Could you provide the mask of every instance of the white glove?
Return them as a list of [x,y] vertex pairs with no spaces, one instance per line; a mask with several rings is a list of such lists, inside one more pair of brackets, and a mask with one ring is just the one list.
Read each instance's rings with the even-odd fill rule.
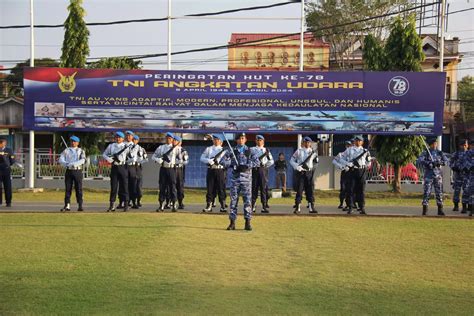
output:
[[305,169],[301,166],[299,166],[295,169],[299,172],[305,171],[303,170]]
[[208,164],[212,166],[214,163],[214,159],[208,159]]
[[106,158],[107,161],[112,164],[114,161],[113,159],[109,157],[110,158]]
[[163,159],[161,158],[157,158],[155,161],[156,163],[161,164],[163,163]]
[[342,169],[347,172],[348,170],[349,172],[350,168],[346,166],[346,167]]
[[354,166],[355,165],[351,162],[350,162],[345,166],[349,168],[350,168]]

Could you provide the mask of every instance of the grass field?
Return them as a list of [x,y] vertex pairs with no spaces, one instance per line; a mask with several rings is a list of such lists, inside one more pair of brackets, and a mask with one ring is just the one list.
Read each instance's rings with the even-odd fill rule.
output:
[[[389,206],[421,206],[422,193],[408,193],[396,194],[389,192],[367,192],[366,197],[367,205],[380,206],[380,205]],[[43,193],[21,192],[14,192],[14,201],[24,201],[53,202],[51,201],[62,202],[64,199],[64,190],[47,190]],[[315,196],[317,205],[339,205],[339,191],[326,191],[316,190]],[[95,190],[88,189],[84,190],[84,202],[107,202],[109,199],[109,193],[105,190]],[[196,203],[201,204],[205,204],[205,190],[193,189],[186,189],[185,203],[190,204]],[[157,190],[145,190],[142,202],[147,203],[157,203]],[[287,197],[285,198],[271,199],[270,203],[276,205],[294,205],[294,197]],[[71,201],[75,201],[74,193]],[[447,205],[450,205],[450,201],[447,201]]]
[[227,216],[183,214],[75,214],[68,216],[61,214],[0,214],[0,314],[204,314],[208,315],[237,314],[267,315],[274,314],[378,314],[472,315],[474,311],[474,220],[433,219],[308,217],[259,217],[254,219],[254,232],[242,231],[243,219],[239,218],[237,231],[225,231]]

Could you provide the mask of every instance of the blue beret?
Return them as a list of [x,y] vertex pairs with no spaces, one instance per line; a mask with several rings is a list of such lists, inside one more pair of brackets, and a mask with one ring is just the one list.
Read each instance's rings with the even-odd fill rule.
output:
[[173,133],[169,132],[167,132],[166,135],[166,137],[174,138],[174,137]]
[[352,138],[355,140],[363,141],[364,139],[362,135],[356,135]]
[[308,136],[306,136],[306,138],[305,136],[303,140],[306,142],[312,142],[312,139]]
[[236,139],[238,139],[242,137],[246,137],[246,134],[242,132],[243,133],[239,133],[236,135]]
[[348,140],[344,142],[346,143],[344,144],[348,145],[352,145],[352,141],[350,140]]
[[182,138],[180,136],[176,135],[175,136],[174,134],[173,139],[179,142],[183,141],[182,140]]
[[130,135],[134,135],[133,131],[128,130],[124,133]]
[[260,140],[265,140],[264,136],[262,135],[257,135],[256,138],[257,140],[262,139]]
[[133,138],[133,139],[138,140],[140,139],[138,135],[135,134]]
[[427,139],[427,143],[430,145],[436,142],[437,142],[437,137],[432,137]]
[[215,139],[218,139],[222,141],[224,140],[223,136],[219,134],[214,134],[211,136]]
[[119,131],[118,130],[115,134],[116,137],[124,138],[125,136],[123,132]]
[[80,142],[80,138],[76,136],[72,136],[71,135],[70,140],[76,142]]

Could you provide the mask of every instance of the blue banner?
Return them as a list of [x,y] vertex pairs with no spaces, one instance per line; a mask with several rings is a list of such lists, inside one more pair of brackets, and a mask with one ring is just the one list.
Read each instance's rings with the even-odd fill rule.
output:
[[128,70],[55,68],[25,68],[24,73],[25,103],[24,129],[40,130],[108,131],[122,129],[132,129],[138,131],[209,133],[221,131],[231,132],[294,133],[342,133],[439,135],[442,131],[442,121],[445,87],[445,73],[388,72],[261,72]]

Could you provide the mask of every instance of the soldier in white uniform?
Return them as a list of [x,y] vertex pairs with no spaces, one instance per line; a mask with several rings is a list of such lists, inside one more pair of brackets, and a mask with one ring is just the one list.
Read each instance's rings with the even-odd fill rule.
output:
[[344,168],[347,173],[348,179],[348,184],[346,194],[347,199],[346,202],[348,214],[352,214],[353,211],[354,199],[359,207],[358,211],[362,214],[366,215],[365,206],[365,189],[367,172],[371,159],[370,152],[363,147],[364,140],[361,134],[354,137],[354,146],[347,148],[342,154],[340,158],[340,163]]
[[302,199],[303,188],[304,189],[310,213],[317,213],[314,203],[315,203],[314,192],[314,184],[313,175],[315,167],[319,160],[317,150],[313,150],[311,146],[312,144],[312,139],[306,135],[303,140],[303,147],[295,151],[290,160],[290,163],[296,173],[296,189],[297,191],[295,201],[294,213],[298,215],[301,211],[300,206]]
[[[349,200],[346,197],[348,184],[350,179],[349,179],[347,171],[345,170],[345,166],[341,160],[340,160],[342,156],[343,152],[341,152],[334,158],[332,163],[339,169],[341,170],[340,181],[340,193],[339,195],[340,203],[338,207],[339,209],[343,209],[343,204],[345,200]],[[346,144],[345,145],[346,149],[351,147],[353,142],[349,140],[344,143]]]
[[269,213],[269,208],[268,201],[269,197],[268,178],[269,171],[268,170],[274,163],[273,157],[269,149],[265,148],[264,144],[265,140],[262,135],[256,135],[256,146],[251,148],[251,150],[258,158],[258,165],[252,169],[252,211],[255,212],[255,208],[257,197],[260,190],[260,197],[262,205],[262,213]]
[[134,144],[138,147],[137,152],[136,170],[137,172],[137,179],[135,191],[136,193],[135,198],[136,196],[136,204],[137,208],[139,208],[143,205],[141,204],[142,192],[143,176],[142,169],[143,169],[142,165],[147,162],[148,162],[148,157],[145,149],[138,144],[140,139],[138,135],[135,134],[133,140]]
[[159,207],[155,210],[158,212],[164,212],[164,203],[168,195],[171,204],[171,209],[173,212],[177,212],[176,203],[177,198],[176,181],[176,172],[175,168],[176,162],[176,148],[173,144],[174,135],[168,132],[166,135],[166,143],[158,147],[152,156],[152,160],[156,163],[160,165],[159,184]]
[[127,156],[129,152],[130,148],[124,141],[125,134],[119,131],[115,133],[115,138],[116,142],[109,144],[103,154],[103,158],[113,165],[112,166],[110,177],[111,188],[110,197],[110,203],[107,212],[111,211],[111,212],[115,211],[115,202],[118,192],[120,200],[124,202],[124,212],[128,210],[129,193],[128,190],[128,173],[126,165]]
[[83,211],[83,199],[82,186],[83,174],[82,172],[86,159],[84,150],[78,147],[80,142],[79,136],[71,136],[70,139],[71,143],[71,147],[66,148],[61,154],[58,162],[64,167],[66,168],[65,177],[65,193],[64,206],[61,210],[61,212],[70,211],[70,202],[73,185],[75,189],[76,199],[78,205],[77,211]]
[[188,153],[185,148],[182,147],[182,140],[180,136],[174,135],[173,143],[176,147],[176,167],[175,165],[176,173],[176,185],[178,205],[178,209],[184,209],[184,203],[183,205],[184,195],[185,170],[185,166],[189,163],[189,157]]

